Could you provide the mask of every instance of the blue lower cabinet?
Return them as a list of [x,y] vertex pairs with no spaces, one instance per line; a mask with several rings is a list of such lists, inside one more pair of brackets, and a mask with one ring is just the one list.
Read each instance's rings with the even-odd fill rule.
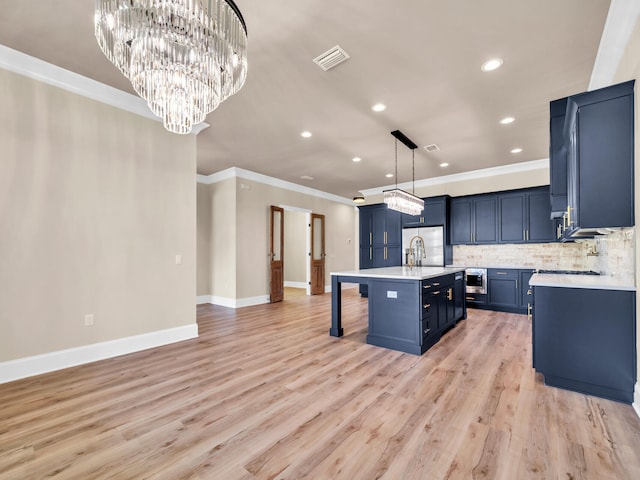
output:
[[532,329],[534,369],[544,375],[545,385],[557,387],[628,403],[632,403],[636,378],[636,359],[635,292],[626,291],[549,287],[537,286],[533,288],[533,316]]
[[495,307],[517,310],[519,305],[518,286],[518,281],[519,271],[516,269],[488,269],[487,281],[488,289],[488,304]]
[[[369,281],[369,328],[366,340],[369,344],[420,355],[437,342],[443,333],[466,315],[466,306],[463,304],[456,308],[456,286],[453,274],[422,281],[408,280],[378,279],[374,278]],[[457,295],[464,302],[464,295]]]

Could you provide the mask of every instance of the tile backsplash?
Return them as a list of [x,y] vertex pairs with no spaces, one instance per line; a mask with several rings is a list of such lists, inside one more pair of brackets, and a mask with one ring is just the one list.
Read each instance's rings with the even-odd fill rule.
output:
[[453,264],[461,266],[496,267],[532,268],[566,270],[594,270],[606,275],[627,279],[633,281],[634,275],[635,252],[634,247],[635,228],[627,228],[596,239],[587,239],[572,243],[515,244],[493,245],[453,245]]

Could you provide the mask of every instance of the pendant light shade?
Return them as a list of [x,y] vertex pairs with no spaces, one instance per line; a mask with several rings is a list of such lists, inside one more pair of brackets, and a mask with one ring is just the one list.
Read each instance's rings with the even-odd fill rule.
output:
[[[415,185],[415,150],[418,146],[414,143],[400,131],[397,130],[390,133],[396,138],[395,143],[395,168],[396,188],[383,191],[383,198],[389,209],[395,210],[410,215],[418,215],[424,210],[424,201],[420,198],[416,196],[398,188],[397,183],[397,143],[399,139],[402,143],[412,150],[412,180]],[[415,188],[412,189],[415,193]]]

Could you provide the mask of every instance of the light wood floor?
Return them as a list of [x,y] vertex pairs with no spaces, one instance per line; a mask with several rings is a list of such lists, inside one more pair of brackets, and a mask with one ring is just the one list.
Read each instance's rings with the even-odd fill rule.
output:
[[141,479],[145,478],[174,479],[438,479],[640,479],[640,421],[631,406],[546,387],[531,369],[530,326],[526,316],[474,310],[421,358],[364,344],[367,306],[354,289],[343,292],[345,338],[330,338],[330,295],[294,298],[281,304],[257,306],[236,310],[206,305],[198,307],[199,339],[7,384],[0,386],[0,479]]

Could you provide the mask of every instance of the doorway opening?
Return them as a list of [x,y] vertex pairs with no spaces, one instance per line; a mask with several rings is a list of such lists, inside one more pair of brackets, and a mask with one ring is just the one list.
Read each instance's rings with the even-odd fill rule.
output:
[[310,275],[309,256],[311,239],[309,226],[312,211],[295,207],[281,205],[284,211],[284,246],[283,250],[284,268],[284,299],[286,300],[310,295]]

